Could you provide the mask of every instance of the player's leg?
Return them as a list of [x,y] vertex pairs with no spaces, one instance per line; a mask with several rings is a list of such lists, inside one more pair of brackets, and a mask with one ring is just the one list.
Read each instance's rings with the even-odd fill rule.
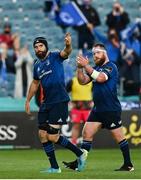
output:
[[80,133],[81,123],[73,123],[72,126],[72,133],[71,142],[76,145],[78,144],[78,140]]
[[[90,125],[85,123],[88,122],[93,122],[95,118],[96,119],[98,118],[95,113],[95,116],[93,111],[91,111],[91,114],[89,110],[84,110],[83,113],[83,117],[85,125],[84,125],[82,133],[83,139],[83,143],[82,141],[81,148],[84,149],[86,148],[86,147],[84,147],[87,143],[87,148],[87,149],[85,150],[90,151],[91,147],[94,134],[96,133],[98,129],[97,128],[97,121],[95,127],[97,129],[93,129],[91,133],[90,131],[91,136],[92,135],[91,139],[90,137],[85,137],[89,135],[89,133],[89,132],[85,132],[88,130],[89,131],[89,129],[91,129],[91,127],[88,126]],[[98,125],[99,127],[99,122]]]
[[123,171],[133,171],[134,169],[132,162],[131,164],[130,152],[128,143],[124,135],[122,127],[117,128],[112,130],[111,131],[113,137],[119,145],[120,147],[120,149],[123,155],[124,162],[121,168],[120,168],[116,170]]
[[[54,130],[60,128],[61,125],[66,124],[67,124],[68,114],[68,103],[66,102],[61,102],[63,103],[58,103],[52,107],[50,113],[49,118],[50,122],[49,120],[49,126],[51,126]],[[67,138],[62,135],[58,134],[60,133],[52,134],[48,132],[48,139],[53,142],[58,144],[70,150],[74,153],[75,153],[77,157],[81,156],[83,153],[79,148],[70,142]]]
[[101,119],[100,121],[99,113],[95,112],[92,108],[92,111],[90,113],[86,123],[85,124],[83,128],[82,134],[83,138],[83,141],[81,145],[81,148],[87,150],[89,152],[91,148],[92,144],[92,142],[93,138],[97,131],[101,128],[102,124]]
[[[77,157],[81,156],[83,153],[77,146],[73,144],[64,136],[59,134],[60,133],[56,134],[51,134],[51,132],[48,132],[48,139],[53,142],[61,146],[70,150],[75,154],[76,154]],[[55,130],[56,128],[56,130],[58,129],[57,125],[52,125],[51,123],[50,127]]]
[[105,117],[107,117],[107,121],[104,121],[109,123],[105,125],[110,131],[113,137],[119,145],[123,155],[124,162],[123,166],[119,169],[117,170],[123,170],[130,171],[134,170],[133,166],[131,162],[130,153],[128,143],[123,132],[122,125],[121,116],[121,112],[107,112],[107,116],[105,113]]
[[92,144],[93,137],[96,133],[101,127],[101,123],[99,122],[86,122],[83,128],[83,134],[82,132],[83,137],[83,141],[81,145],[81,150],[82,148],[83,153],[79,158],[73,161],[69,162],[65,162],[65,161],[63,162],[66,168],[68,168],[74,170],[82,171],[85,167],[87,156],[89,151],[90,151]]
[[97,113],[92,110],[88,118],[88,119],[83,128],[83,132],[82,133],[83,137],[83,141],[81,145],[81,149],[83,149],[84,153],[81,155],[79,159],[71,162],[64,162],[65,166],[66,167],[74,170],[79,169],[77,170],[82,171],[84,168],[86,163],[87,155],[90,150],[92,145],[92,141],[94,136],[99,129],[101,128],[102,124],[99,119],[99,117],[98,113]]
[[39,137],[42,144],[44,150],[47,156],[50,163],[51,168],[50,168],[47,170],[45,171],[47,172],[49,171],[50,173],[50,169],[53,169],[58,172],[60,171],[55,155],[54,146],[52,142],[48,140],[48,136],[47,131],[46,122],[45,124],[48,115],[45,111],[44,113],[39,112],[38,114],[39,128]]
[[80,157],[78,160],[78,170],[81,171],[83,170],[85,166],[88,153],[90,150],[92,146],[92,144],[93,138],[96,133],[101,127],[101,123],[99,122],[86,122],[84,126],[82,134],[83,138],[83,141],[81,145],[81,149],[82,149],[84,153]]
[[79,110],[75,108],[74,107],[71,111],[70,116],[71,116],[72,128],[72,133],[71,142],[76,145],[77,144],[77,140],[79,137],[80,133],[80,129],[81,123],[80,125],[81,121],[81,110]]

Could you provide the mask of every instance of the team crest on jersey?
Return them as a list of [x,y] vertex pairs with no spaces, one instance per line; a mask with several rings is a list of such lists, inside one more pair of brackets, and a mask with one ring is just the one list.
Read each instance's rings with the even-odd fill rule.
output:
[[50,65],[50,61],[47,61],[46,65],[48,65],[46,66]]
[[103,69],[109,72],[109,73],[112,72],[113,68],[112,70],[112,67],[106,67]]
[[101,72],[103,70],[101,68],[97,71]]

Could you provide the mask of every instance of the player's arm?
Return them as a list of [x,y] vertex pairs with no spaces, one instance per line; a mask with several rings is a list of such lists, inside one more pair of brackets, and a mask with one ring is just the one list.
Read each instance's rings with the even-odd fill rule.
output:
[[88,84],[91,80],[91,78],[85,73],[84,72],[83,66],[79,63],[79,55],[76,60],[77,66],[77,77],[79,84],[83,85]]
[[70,33],[66,33],[64,41],[65,41],[65,48],[60,52],[60,56],[65,59],[68,58],[68,57],[70,54],[72,50],[71,37]]
[[81,68],[77,67],[77,77],[79,84],[83,85],[87,84],[91,81],[90,77],[83,72],[83,68]]
[[77,57],[77,60],[78,64],[79,64],[84,68],[87,74],[89,74],[89,76],[97,82],[102,83],[103,83],[108,80],[108,78],[107,74],[103,72],[99,72],[95,70],[89,65],[89,61],[88,58],[86,58],[80,55],[80,56]]
[[84,67],[86,72],[91,76],[91,78],[95,80],[96,82],[103,83],[108,80],[108,78],[107,74],[106,74],[103,72],[99,72],[95,70],[89,65],[88,65]]
[[30,101],[35,94],[37,92],[40,81],[36,80],[33,80],[31,83],[27,96],[25,106],[25,110],[27,114],[30,114]]

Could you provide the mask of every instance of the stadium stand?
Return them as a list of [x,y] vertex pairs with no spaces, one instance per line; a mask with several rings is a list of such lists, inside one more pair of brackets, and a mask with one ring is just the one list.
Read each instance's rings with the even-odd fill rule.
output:
[[[34,57],[34,53],[32,48],[32,44],[33,40],[36,36],[43,36],[47,37],[50,49],[59,49],[63,48],[64,45],[62,39],[64,35],[64,33],[60,27],[56,25],[55,21],[52,21],[54,20],[48,18],[44,13],[43,9],[45,0],[40,1],[38,0],[5,0],[7,1],[0,0],[0,18],[1,16],[0,25],[0,32],[2,32],[3,23],[8,22],[12,23],[13,31],[18,33],[20,35],[20,39],[22,46],[26,43],[33,57]],[[105,20],[106,16],[110,11],[112,7],[112,5],[114,1],[112,0],[105,0],[101,1],[92,1],[92,5],[96,8],[100,16],[101,21],[102,25],[98,28],[104,33],[108,30],[105,24]],[[125,5],[126,9],[126,10],[129,14],[132,23],[133,22],[134,22],[136,18],[141,18],[140,13],[141,15],[141,1],[139,0],[132,0],[124,1],[120,1],[122,0],[118,1],[121,2],[124,7]],[[72,34],[73,47],[73,51],[70,57],[70,63],[73,67],[73,70],[75,70],[75,58],[78,53],[77,45],[77,38],[76,31],[69,27],[67,30]]]

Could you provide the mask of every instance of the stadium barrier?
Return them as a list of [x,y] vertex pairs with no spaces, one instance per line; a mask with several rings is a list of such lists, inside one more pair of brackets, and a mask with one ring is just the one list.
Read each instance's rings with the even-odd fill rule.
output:
[[[0,112],[0,149],[18,149],[37,148],[41,148],[41,145],[39,141],[38,135],[37,120],[36,121],[37,116],[37,112],[33,112],[32,116],[28,116],[23,112]],[[141,147],[141,111],[139,110],[131,110],[129,111],[123,111],[122,116],[122,118],[124,126],[124,130],[126,137],[127,138],[131,148],[137,148]],[[94,140],[94,148],[117,148],[118,146],[114,141],[111,136],[109,131],[108,131],[104,129],[103,130],[98,132],[95,137]],[[69,121],[68,125],[64,125],[61,130],[63,134],[69,138],[71,137],[71,122]]]

